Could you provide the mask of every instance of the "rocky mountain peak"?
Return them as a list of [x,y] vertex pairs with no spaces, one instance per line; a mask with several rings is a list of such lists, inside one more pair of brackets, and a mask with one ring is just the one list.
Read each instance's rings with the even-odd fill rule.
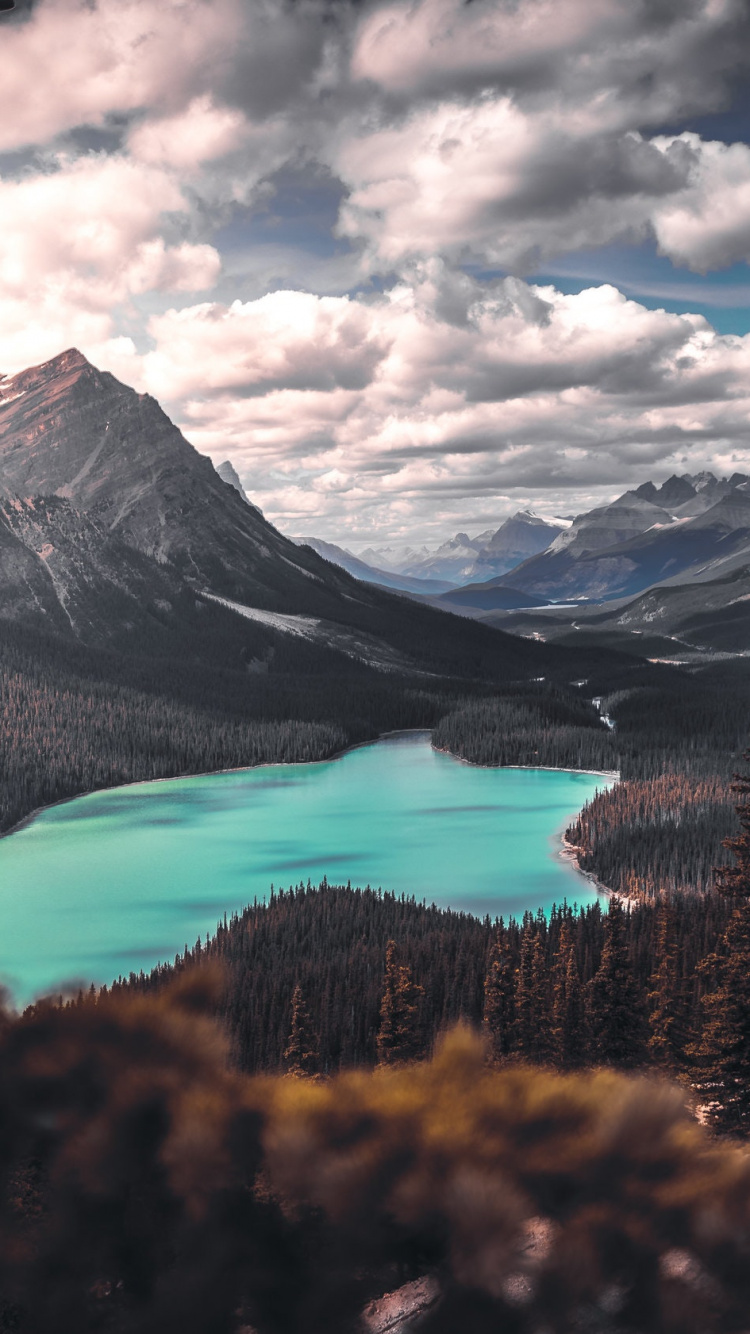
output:
[[262,514],[262,510],[250,498],[247,494],[243,486],[239,476],[231,461],[227,460],[216,467],[216,471],[219,477],[236,491],[250,507],[259,514]]
[[153,399],[92,366],[79,350],[70,348],[45,363],[0,382],[0,490],[15,497],[57,497],[125,544],[195,586],[246,602],[294,610],[313,601],[313,592],[326,582],[318,572],[319,558],[300,551],[218,476],[210,460],[196,451]]

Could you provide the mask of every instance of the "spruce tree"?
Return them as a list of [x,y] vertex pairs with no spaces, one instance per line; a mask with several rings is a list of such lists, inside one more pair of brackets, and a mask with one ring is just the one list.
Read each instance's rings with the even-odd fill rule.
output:
[[489,956],[484,988],[483,1026],[490,1043],[493,1055],[498,1058],[506,1057],[512,1049],[515,1014],[514,998],[515,982],[512,958],[504,928],[500,926]]
[[680,976],[677,936],[676,906],[672,898],[665,898],[658,906],[654,966],[648,995],[650,1036],[648,1042],[649,1053],[655,1063],[667,1070],[675,1070],[683,1065],[687,1032],[687,1007],[684,984]]
[[377,1039],[378,1063],[386,1065],[409,1061],[422,1054],[423,1049],[420,1016],[423,988],[414,983],[410,967],[398,962],[395,942],[391,940],[387,944],[385,977],[380,1012],[380,1026]]
[[696,1084],[707,1101],[712,1123],[723,1132],[747,1134],[750,1129],[750,776],[737,776],[733,789],[741,798],[736,807],[741,832],[724,843],[735,858],[735,864],[717,868],[716,889],[736,905],[714,957],[706,963],[715,970],[716,987],[703,998],[704,1026],[701,1038],[693,1050],[699,1072]]
[[609,904],[609,910],[605,920],[605,942],[599,968],[589,984],[589,1022],[592,1039],[592,1059],[598,1063],[626,1069],[639,1065],[645,1057],[644,1015],[629,958],[625,916],[625,912],[619,899],[612,895]]
[[521,1057],[530,1059],[536,1011],[534,1000],[534,937],[531,919],[525,920],[520,943],[520,959],[516,981],[514,1045]]
[[301,986],[298,982],[294,989],[292,1000],[292,1013],[289,1040],[284,1053],[285,1064],[288,1073],[297,1076],[311,1076],[319,1071],[319,1046],[308,1008],[303,995]]
[[562,1069],[577,1069],[585,1063],[587,1052],[587,1031],[584,996],[569,921],[565,920],[561,928],[553,975],[553,1048],[555,1063]]
[[545,943],[538,923],[528,922],[522,934],[521,955],[516,995],[515,1041],[519,1054],[528,1060],[543,1063],[551,1060],[553,1052],[552,1029],[550,1010],[550,976],[546,958]]
[[[723,846],[734,855],[736,864],[723,866],[717,869],[715,880],[717,890],[728,898],[744,902],[750,895],[750,774],[736,774],[731,789],[739,798],[735,808],[740,826],[740,833],[723,841]],[[745,761],[750,761],[750,750],[744,755]]]

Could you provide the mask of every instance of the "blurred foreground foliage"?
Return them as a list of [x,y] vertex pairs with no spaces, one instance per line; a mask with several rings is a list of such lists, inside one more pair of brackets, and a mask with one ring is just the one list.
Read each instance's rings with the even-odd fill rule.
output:
[[5,1018],[0,1046],[0,1092],[2,1196],[0,1266],[3,1329],[41,1334],[98,1331],[192,1334],[253,1329],[260,1334],[329,1334],[362,1328],[359,1315],[368,1299],[417,1274],[433,1274],[442,1295],[419,1327],[427,1334],[462,1331],[730,1331],[746,1330],[750,1305],[750,1156],[743,1148],[713,1140],[691,1115],[681,1091],[665,1082],[603,1071],[565,1075],[518,1065],[492,1067],[478,1038],[461,1027],[447,1035],[430,1062],[343,1073],[326,1081],[240,1074],[229,1066],[224,1036],[210,1017],[222,979],[204,966],[154,996],[106,995],[69,1007],[40,1004],[20,1019]]

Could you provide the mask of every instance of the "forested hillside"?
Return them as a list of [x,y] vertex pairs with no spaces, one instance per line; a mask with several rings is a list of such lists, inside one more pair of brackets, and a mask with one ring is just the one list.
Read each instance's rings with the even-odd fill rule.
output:
[[[219,962],[226,971],[226,989],[218,1011],[227,1026],[236,1063],[243,1071],[283,1070],[291,1031],[294,990],[300,986],[315,1055],[308,1068],[328,1074],[341,1068],[377,1062],[389,940],[395,942],[398,966],[407,968],[414,988],[413,1040],[419,1055],[430,1052],[439,1033],[458,1020],[485,1027],[499,1057],[508,1055],[569,1069],[603,1060],[626,1068],[657,1063],[679,1073],[689,1070],[688,1045],[699,1036],[702,1021],[701,1000],[709,985],[700,966],[713,952],[730,916],[730,906],[719,896],[690,896],[657,904],[641,903],[624,913],[615,900],[607,913],[598,902],[581,910],[563,904],[550,915],[527,913],[522,921],[502,924],[373,891],[324,884],[314,888],[302,885],[274,893],[267,904],[254,905],[220,925],[214,937],[147,976],[133,977],[111,989],[150,993],[203,962]],[[679,1038],[674,1037],[667,1056],[650,1044],[666,1002],[679,1012]],[[655,984],[667,951],[670,973],[667,1001]]]
[[[440,721],[433,734],[434,744],[478,764],[532,764],[620,771],[622,781],[590,802],[568,832],[569,841],[580,850],[580,864],[607,886],[629,895],[652,897],[666,890],[704,891],[710,886],[713,869],[722,859],[722,840],[730,833],[734,818],[729,783],[750,740],[750,677],[744,662],[712,665],[694,673],[674,671],[606,693],[597,680],[571,692],[544,684],[517,690],[513,697],[467,700]],[[589,694],[601,690],[599,709],[615,723],[614,732],[600,722],[594,707],[580,696]]]
[[293,673],[279,660],[272,675],[240,673],[190,661],[128,658],[18,631],[0,640],[0,830],[7,830],[39,806],[89,790],[127,782],[264,763],[322,759],[388,729],[431,726],[455,698],[451,684],[419,677],[393,680],[334,654],[334,666],[313,646],[309,654],[310,672],[300,670],[303,654],[296,655]]

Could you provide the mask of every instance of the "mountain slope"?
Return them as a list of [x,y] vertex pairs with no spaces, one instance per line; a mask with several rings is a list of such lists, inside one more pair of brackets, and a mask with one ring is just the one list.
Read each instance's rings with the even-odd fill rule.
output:
[[[6,502],[0,517],[0,616],[73,636],[83,642],[107,642],[119,652],[199,657],[227,667],[293,672],[352,670],[355,658],[363,667],[479,678],[580,673],[577,654],[539,647],[360,582],[310,549],[285,538],[196,452],[151,397],[134,392],[72,350],[0,383],[0,493]],[[316,633],[301,635],[293,632],[294,616],[317,622]]]
[[546,549],[561,532],[561,524],[548,522],[529,510],[518,512],[504,521],[494,532],[490,530],[473,538],[461,531],[432,552],[407,561],[399,567],[399,572],[416,578],[444,580],[460,585],[497,576],[510,571],[530,557]]
[[372,566],[339,546],[313,537],[306,537],[303,542],[323,558],[344,569],[355,578],[367,583],[371,583],[398,591],[428,595],[438,595],[454,587],[448,580],[422,579],[392,572]]
[[221,593],[261,605],[285,603],[292,612],[319,600],[321,614],[331,610],[328,586],[335,595],[335,580],[323,578],[317,557],[293,545],[219,477],[209,459],[197,453],[150,395],[139,395],[107,373],[99,371],[74,349],[0,383],[0,476],[6,490],[23,497],[54,496],[69,500],[77,511],[95,516],[96,521],[134,549],[175,571],[195,587],[208,586]]
[[545,552],[523,564],[498,583],[553,600],[576,598],[599,600],[632,596],[668,578],[684,581],[700,574],[701,565],[731,559],[741,562],[746,551],[750,559],[750,494],[736,487],[710,508],[694,518],[673,521],[667,513],[640,496],[634,504],[631,492],[619,501],[578,521]]

